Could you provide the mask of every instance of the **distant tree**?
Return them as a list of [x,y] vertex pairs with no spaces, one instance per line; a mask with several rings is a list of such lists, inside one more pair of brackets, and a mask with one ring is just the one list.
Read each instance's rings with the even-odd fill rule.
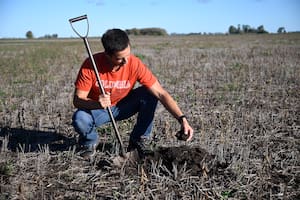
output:
[[164,29],[158,28],[143,28],[145,29],[141,29],[140,32],[141,35],[155,35],[160,36],[167,35],[167,33]]
[[248,31],[248,33],[257,33],[257,29],[251,27]]
[[140,35],[140,30],[136,28],[132,28],[134,29],[127,29],[125,30],[128,35]]
[[246,33],[244,34],[251,33],[268,33],[264,28],[263,24],[262,26],[261,24],[257,29],[253,28],[250,27],[252,26],[246,25],[242,25],[242,29],[240,24],[239,23],[238,28],[236,28],[236,27],[232,25],[230,26],[228,32],[229,30],[229,34],[239,34]]
[[154,35],[159,36],[168,35],[165,29],[159,28],[146,28],[138,29],[134,28],[132,29],[126,29],[127,34],[132,35]]
[[33,31],[27,31],[26,33],[26,37],[27,39],[31,39],[35,37],[34,36],[32,32]]
[[238,34],[238,29],[234,26],[232,25],[229,27],[229,31],[228,29],[229,34]]
[[264,28],[263,24],[262,26],[261,24],[257,29],[257,33],[261,34],[264,33],[268,33]]
[[250,25],[242,25],[242,29],[244,33],[250,33],[251,29]]
[[286,33],[286,31],[284,27],[279,27],[277,31],[278,34],[285,33]]
[[237,33],[241,33],[241,26],[242,25],[238,24]]
[[58,38],[58,34],[54,34],[50,35],[51,34],[47,34],[42,37],[40,38],[50,39],[54,39]]

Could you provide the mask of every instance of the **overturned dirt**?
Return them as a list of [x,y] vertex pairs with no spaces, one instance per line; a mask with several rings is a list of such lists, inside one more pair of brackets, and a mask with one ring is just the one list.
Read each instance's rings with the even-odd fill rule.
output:
[[[101,169],[116,167],[126,167],[124,168],[143,166],[144,171],[150,173],[154,168],[158,168],[157,172],[165,175],[169,175],[184,171],[184,172],[194,176],[204,176],[206,177],[210,174],[215,173],[218,169],[225,168],[229,165],[227,164],[216,161],[215,156],[208,153],[205,149],[198,147],[183,145],[181,146],[171,146],[165,147],[161,146],[155,149],[152,154],[146,155],[144,159],[139,159],[135,152],[130,154],[128,159],[118,164],[118,166],[115,166],[113,160],[100,160],[97,165]],[[136,173],[136,171],[128,171],[128,176],[131,173]]]
[[[183,145],[185,146],[171,147],[160,147],[155,151],[154,156],[150,156],[146,158],[145,162],[148,166],[147,169],[151,171],[151,165],[150,165],[153,161],[162,163],[162,165],[166,167],[165,170],[174,173],[174,170],[180,169],[184,169],[188,171],[192,175],[201,175],[205,174],[209,171],[208,167],[210,168],[214,168],[213,164],[214,156],[210,155],[207,151],[199,147],[190,147]],[[161,172],[169,173],[163,170]]]

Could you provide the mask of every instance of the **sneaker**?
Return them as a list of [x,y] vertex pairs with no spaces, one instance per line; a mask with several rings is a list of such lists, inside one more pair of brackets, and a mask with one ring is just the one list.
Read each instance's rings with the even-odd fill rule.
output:
[[129,152],[130,152],[136,149],[140,158],[140,159],[144,159],[146,156],[150,155],[154,155],[154,152],[152,147],[151,140],[149,138],[141,137],[141,139],[137,141],[130,140],[129,143],[127,150]]
[[97,144],[92,144],[94,145],[82,146],[82,147],[80,151],[80,156],[86,160],[88,160],[92,161],[94,157],[96,154],[96,150]]

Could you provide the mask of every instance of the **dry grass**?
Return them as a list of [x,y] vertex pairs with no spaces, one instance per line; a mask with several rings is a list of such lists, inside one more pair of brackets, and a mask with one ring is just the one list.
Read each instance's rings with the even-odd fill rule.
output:
[[[80,40],[54,40],[50,41],[0,40],[0,129],[0,199],[296,199],[300,197],[300,148],[300,34],[285,34],[280,35],[212,36],[141,37],[132,37],[133,50],[152,70],[177,101],[182,109],[188,116],[195,130],[194,140],[187,145],[204,148],[211,156],[211,162],[203,163],[203,173],[194,176],[188,165],[174,165],[172,170],[166,168],[161,161],[149,163],[145,166],[132,164],[119,169],[108,166],[104,168],[100,167],[103,158],[110,158],[116,153],[114,136],[109,134],[111,127],[107,126],[100,130],[104,143],[100,145],[95,162],[89,163],[82,160],[76,153],[74,147],[76,136],[70,122],[73,111],[72,103],[73,83],[80,65],[86,54],[83,44]],[[159,105],[157,111],[153,133],[157,140],[157,145],[166,147],[179,146],[186,143],[177,141],[173,135],[179,128],[177,122]],[[122,123],[118,123],[125,145],[134,119],[130,119]],[[102,50],[99,39],[92,39],[90,43],[94,51]]]

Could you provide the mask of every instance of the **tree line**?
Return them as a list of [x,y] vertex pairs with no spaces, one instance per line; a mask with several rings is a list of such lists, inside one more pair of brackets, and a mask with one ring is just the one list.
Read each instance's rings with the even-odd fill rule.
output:
[[159,36],[163,36],[168,35],[167,31],[165,29],[159,28],[144,28],[140,29],[134,28],[132,29],[126,29],[125,32],[129,35],[148,35]]
[[[228,34],[247,34],[254,33],[261,34],[265,34],[270,33],[263,27],[265,26],[261,25],[256,28],[252,27],[249,25],[240,25],[240,24],[236,27],[232,25],[228,27]],[[134,28],[130,29],[126,29],[125,32],[129,35],[134,35],[138,36],[141,35],[164,36],[168,35],[167,31],[165,29],[161,28],[142,28],[140,29]],[[58,34],[47,34],[44,36],[39,38],[53,39],[58,38]],[[27,31],[26,34],[26,38],[31,39],[35,38],[32,32],[33,31]],[[179,34],[173,33],[170,35],[201,35],[203,34],[201,33],[197,33]],[[282,33],[286,33],[286,31],[284,27],[279,27],[277,31],[277,33],[281,34]],[[213,35],[221,34],[225,34],[223,33],[217,33]],[[206,33],[202,33],[205,35],[206,35]]]
[[[58,34],[54,34],[50,35],[51,34],[47,34],[42,37],[39,38],[51,39],[55,39],[58,38]],[[27,39],[31,39],[35,38],[33,32],[31,31],[27,31],[26,33],[26,37]]]
[[[256,28],[251,27],[250,25],[240,25],[240,24],[236,27],[232,25],[229,27],[228,32],[229,34],[233,34],[254,33],[262,34],[269,33],[264,27],[265,26],[261,25]],[[279,27],[277,31],[277,33],[286,33],[286,31],[284,27]]]

